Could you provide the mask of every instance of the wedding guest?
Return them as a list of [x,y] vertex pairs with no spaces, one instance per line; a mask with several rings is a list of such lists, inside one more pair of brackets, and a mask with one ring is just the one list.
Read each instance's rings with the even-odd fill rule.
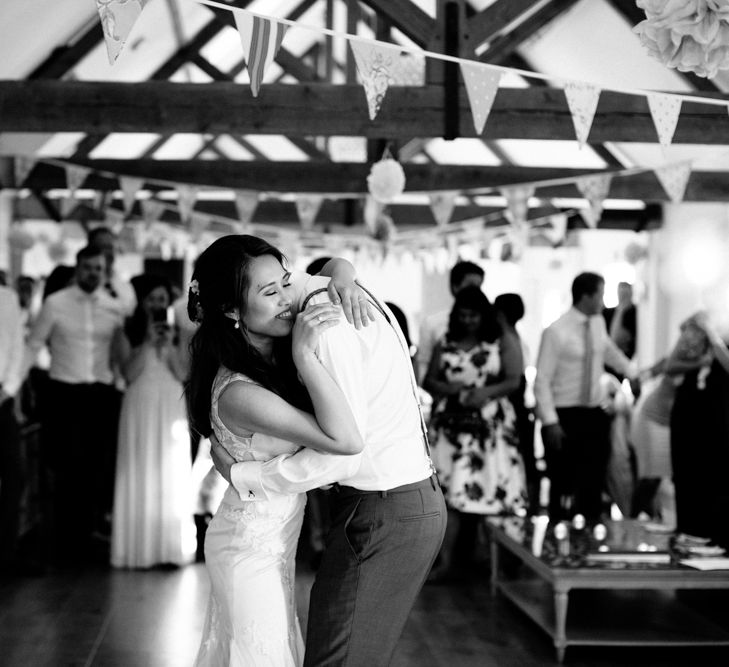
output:
[[554,522],[580,513],[590,520],[599,519],[602,509],[602,494],[610,449],[610,419],[600,405],[600,379],[606,362],[626,376],[635,377],[636,370],[607,334],[605,323],[601,315],[603,307],[604,279],[598,274],[586,272],[578,275],[572,283],[572,308],[543,331],[538,357],[535,387],[537,414],[542,423],[542,434],[550,486],[549,515]]
[[23,341],[24,337],[21,310],[16,293],[9,288],[0,285],[0,572],[16,565],[20,502],[25,484],[25,472],[23,468],[19,427],[16,415],[16,395],[20,389],[22,377]]
[[534,449],[534,440],[535,422],[533,411],[525,405],[525,394],[527,385],[525,370],[529,353],[526,344],[516,328],[517,323],[522,319],[525,313],[524,303],[520,295],[512,293],[506,293],[497,296],[494,302],[497,320],[503,331],[502,336],[511,337],[521,352],[522,357],[519,387],[508,396],[516,413],[516,424],[519,446],[526,474],[528,499],[530,512],[535,513],[539,510],[539,494],[540,476],[536,466],[536,461]]
[[120,415],[111,546],[111,564],[116,567],[144,568],[160,564],[181,565],[191,561],[195,550],[195,531],[192,515],[191,461],[186,410],[182,394],[186,370],[185,359],[181,359],[173,339],[174,331],[166,315],[172,295],[169,283],[164,277],[144,274],[138,284],[139,304],[126,323],[119,341],[124,374],[127,384]]
[[121,278],[115,268],[116,252],[116,236],[110,228],[103,226],[92,228],[88,233],[87,238],[88,245],[98,248],[103,254],[106,260],[106,271],[103,283],[103,288],[111,298],[118,300],[125,315],[131,314],[137,306],[137,299],[131,283]]
[[51,355],[50,378],[43,426],[46,449],[44,454],[55,476],[56,554],[62,560],[85,558],[92,554],[92,532],[104,530],[107,513],[110,509],[111,481],[99,471],[99,460],[106,471],[107,461],[115,451],[119,403],[112,370],[112,343],[116,331],[123,323],[121,308],[101,287],[106,271],[105,257],[97,247],[85,246],[77,255],[74,284],[58,291],[46,298],[27,342],[26,368],[32,365],[40,349],[47,344]]
[[[439,564],[431,575],[432,582],[449,577],[453,571],[461,526],[472,539],[462,538],[464,542],[473,541],[479,517],[484,515],[523,512],[526,506],[526,480],[517,440],[515,411],[508,397],[518,386],[522,368],[521,350],[514,336],[504,335],[498,323],[495,310],[478,286],[462,288],[456,295],[446,335],[435,347],[424,385],[434,398],[435,404],[431,421],[434,460],[449,511],[446,535],[439,556]],[[464,545],[469,553],[473,545]]]
[[[452,306],[429,316],[423,321],[420,332],[418,344],[418,353],[416,359],[418,380],[422,383],[428,370],[434,347],[447,331]],[[479,265],[469,261],[459,261],[450,270],[449,283],[451,295],[455,297],[460,290],[467,286],[482,286],[485,276],[485,272]]]
[[729,548],[729,488],[726,483],[726,472],[729,468],[729,367],[729,349],[706,313],[700,313],[691,318],[691,327],[697,327],[705,336],[711,358],[701,359],[701,365],[686,371],[686,362],[678,358],[678,354],[672,353],[666,363],[666,373],[679,371],[684,373],[683,380],[677,389],[671,416],[671,453],[676,502],[677,530],[691,535],[709,538],[725,548]]

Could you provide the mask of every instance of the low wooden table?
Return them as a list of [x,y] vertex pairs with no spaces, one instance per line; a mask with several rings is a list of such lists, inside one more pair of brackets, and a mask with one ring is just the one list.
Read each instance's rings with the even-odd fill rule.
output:
[[[563,662],[567,646],[578,645],[666,646],[729,645],[729,628],[720,626],[675,598],[676,589],[729,589],[729,570],[702,571],[681,565],[674,560],[664,563],[640,562],[641,555],[658,560],[668,547],[668,536],[652,534],[638,521],[607,522],[607,538],[600,543],[605,554],[613,554],[614,561],[594,562],[593,558],[559,559],[551,542],[552,526],[542,530],[548,537],[543,543],[534,530],[535,523],[529,518],[488,518],[487,523],[491,538],[491,585],[494,592],[499,591],[523,611],[552,637],[558,661]],[[502,549],[512,553],[530,572],[530,576],[509,580],[500,575],[499,554]],[[585,538],[586,553],[597,554],[595,541]]]

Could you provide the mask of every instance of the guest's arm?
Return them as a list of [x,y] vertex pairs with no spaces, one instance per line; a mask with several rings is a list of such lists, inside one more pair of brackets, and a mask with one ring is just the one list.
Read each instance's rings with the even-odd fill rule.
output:
[[457,395],[466,385],[462,382],[450,382],[445,379],[441,366],[442,348],[441,343],[436,343],[433,349],[433,351],[426,375],[423,382],[423,388],[431,394],[436,401],[443,397]]
[[44,303],[39,314],[32,327],[26,343],[21,370],[21,377],[26,377],[30,369],[36,362],[38,354],[51,337],[55,322],[55,314],[54,301],[51,296]]
[[499,351],[501,363],[502,379],[498,382],[468,391],[461,401],[466,407],[481,407],[490,401],[511,394],[519,388],[523,366],[523,356],[518,337],[510,334],[506,334],[501,337]]

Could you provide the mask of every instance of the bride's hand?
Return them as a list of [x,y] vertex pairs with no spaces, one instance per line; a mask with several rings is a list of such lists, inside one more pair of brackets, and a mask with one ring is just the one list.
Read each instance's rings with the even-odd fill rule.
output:
[[366,292],[352,279],[343,280],[335,276],[330,281],[328,288],[328,294],[332,303],[337,304],[341,303],[345,318],[358,329],[368,325],[369,320],[375,321],[374,309],[367,296]]
[[292,334],[292,349],[295,362],[308,355],[314,355],[318,344],[318,339],[322,332],[338,324],[341,319],[341,308],[330,303],[323,303],[310,306],[297,315]]

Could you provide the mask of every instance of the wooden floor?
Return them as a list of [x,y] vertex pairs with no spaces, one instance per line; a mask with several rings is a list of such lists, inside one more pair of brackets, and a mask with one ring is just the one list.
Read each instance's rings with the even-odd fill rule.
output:
[[[6,578],[0,581],[0,664],[4,667],[188,667],[193,661],[199,641],[209,588],[204,565],[194,565],[172,571],[115,571],[100,567],[82,571],[47,574],[43,576]],[[490,594],[485,571],[466,585],[428,585],[421,594],[398,647],[393,667],[535,667],[556,664],[548,637],[505,600]],[[648,666],[729,665],[729,650],[716,648],[625,648],[575,647],[567,650],[567,664],[576,667]],[[305,623],[308,594],[313,575],[300,566],[297,588],[301,619]],[[725,595],[719,602],[729,623],[729,598]]]

